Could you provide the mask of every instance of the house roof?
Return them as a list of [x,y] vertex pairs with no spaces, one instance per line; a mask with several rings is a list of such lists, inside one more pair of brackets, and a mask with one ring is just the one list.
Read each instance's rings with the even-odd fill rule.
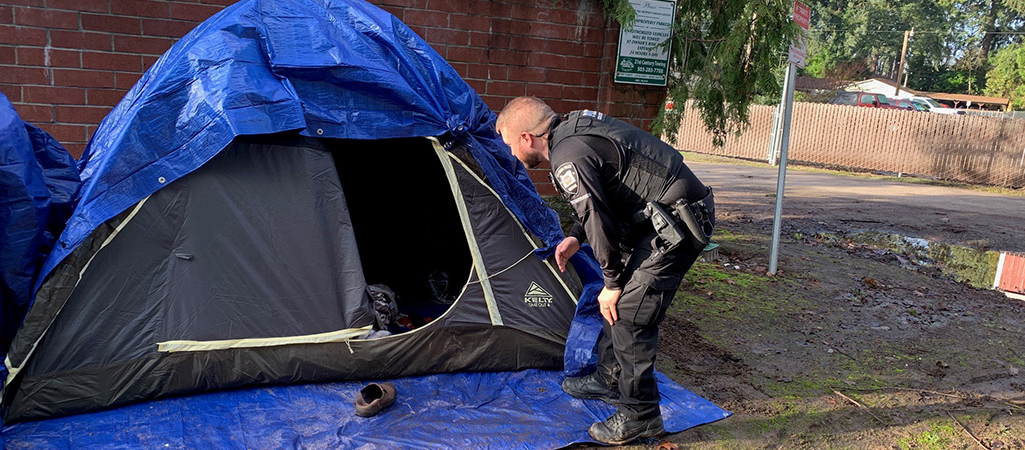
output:
[[966,102],[970,101],[974,104],[983,104],[1005,106],[1009,104],[1009,99],[1000,97],[994,97],[973,95],[930,92],[923,92],[922,94],[937,100],[944,100],[958,102]]
[[[910,94],[914,96],[923,96],[945,101],[962,102],[966,103],[992,105],[1006,107],[1010,100],[1006,98],[974,95],[919,91],[898,85],[894,80],[878,77],[874,77],[859,81],[841,81],[840,84],[833,88],[851,89],[871,91],[873,83],[877,88],[881,84]],[[801,87],[800,76],[797,86]],[[805,82],[811,84],[811,80]]]
[[796,76],[795,90],[802,91],[812,91],[819,90],[834,91],[852,82],[851,81],[832,78],[820,78],[808,76]]
[[905,91],[914,95],[920,95],[924,92],[911,89],[905,86],[900,86],[893,80],[888,79],[879,77],[873,77],[868,80],[873,80],[901,90]]

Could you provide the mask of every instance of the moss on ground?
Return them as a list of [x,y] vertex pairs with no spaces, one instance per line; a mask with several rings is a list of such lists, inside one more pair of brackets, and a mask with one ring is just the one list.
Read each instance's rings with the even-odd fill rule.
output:
[[[799,297],[778,298],[773,294],[779,290],[771,285],[779,283],[795,283],[787,277],[773,277],[750,273],[736,269],[730,264],[698,262],[687,272],[684,290],[678,292],[674,302],[674,310],[681,311],[689,309],[701,312],[700,317],[714,318],[718,321],[735,321],[741,319],[745,321],[766,322],[785,313],[798,311],[808,304],[807,300]],[[725,240],[717,239],[721,247],[729,247]]]
[[930,429],[922,432],[916,436],[898,439],[897,444],[901,450],[945,450],[950,448],[951,440],[956,434],[956,430],[951,425],[941,422],[933,422],[929,424]]

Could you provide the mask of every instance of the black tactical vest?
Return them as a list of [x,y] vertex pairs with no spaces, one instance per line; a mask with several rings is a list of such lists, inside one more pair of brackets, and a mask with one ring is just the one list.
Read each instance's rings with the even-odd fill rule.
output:
[[562,120],[560,124],[553,129],[550,139],[550,147],[555,148],[560,141],[571,136],[588,135],[606,138],[614,143],[619,152],[620,160],[619,181],[646,201],[676,200],[662,198],[672,182],[676,180],[685,167],[682,155],[674,148],[636,127],[602,113],[588,110],[570,112]]

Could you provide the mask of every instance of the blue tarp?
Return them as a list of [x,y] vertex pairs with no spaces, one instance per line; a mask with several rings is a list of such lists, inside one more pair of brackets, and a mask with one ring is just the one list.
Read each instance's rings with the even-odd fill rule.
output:
[[32,289],[44,260],[49,253],[70,214],[80,182],[74,159],[58,142],[45,132],[21,119],[7,97],[0,93],[0,360],[4,356],[24,316],[33,293]]
[[[444,374],[394,380],[398,394],[395,404],[372,418],[360,418],[354,415],[354,399],[362,384],[353,382],[301,385],[220,392],[148,402],[112,410],[10,426],[3,431],[8,449],[217,449],[384,449],[553,449],[580,442],[594,442],[586,433],[591,423],[605,419],[615,409],[597,400],[576,400],[561,391],[561,372],[529,370],[520,372]],[[667,432],[676,432],[726,417],[730,414],[657,374],[663,399],[661,406]]]
[[562,236],[556,214],[541,202],[523,166],[510,153],[494,129],[495,115],[442,57],[394,16],[366,2],[355,0],[243,0],[219,12],[181,39],[151,67],[99,126],[80,163],[83,184],[79,203],[57,247],[43,267],[44,277],[99,225],[167,184],[195,170],[227,146],[235,136],[300,130],[303,135],[334,138],[376,139],[436,136],[448,144],[457,141],[467,146],[482,168],[491,185],[525,226],[547,244],[539,253],[548,256]]

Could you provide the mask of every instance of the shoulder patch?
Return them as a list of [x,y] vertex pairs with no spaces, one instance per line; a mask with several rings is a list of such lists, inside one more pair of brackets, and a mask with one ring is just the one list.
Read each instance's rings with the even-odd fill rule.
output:
[[574,164],[568,162],[558,166],[555,171],[555,179],[563,191],[570,195],[575,195],[578,190],[578,176]]
[[605,116],[603,113],[595,111],[589,110],[584,110],[581,112],[581,116],[584,117],[594,118],[594,119],[599,121],[603,121]]

